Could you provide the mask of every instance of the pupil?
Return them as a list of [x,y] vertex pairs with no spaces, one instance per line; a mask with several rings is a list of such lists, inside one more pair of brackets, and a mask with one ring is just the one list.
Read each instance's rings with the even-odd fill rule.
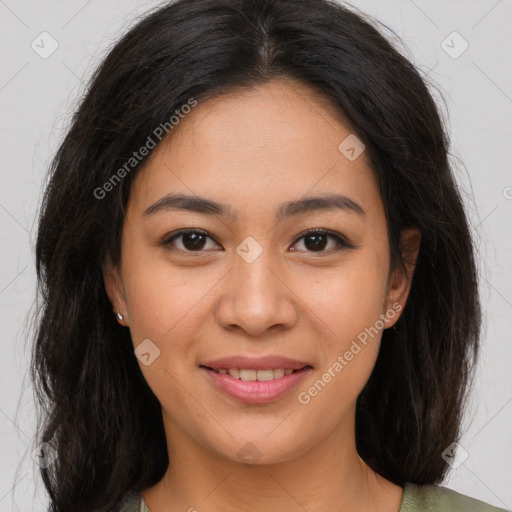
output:
[[[201,249],[205,242],[203,234],[193,233],[183,235],[183,243],[184,247],[188,250]],[[190,243],[188,242],[193,241]]]
[[[313,234],[315,235],[310,235],[305,238],[305,245],[308,249],[317,250],[321,250],[325,248],[326,236],[325,234]],[[308,244],[307,240],[314,240],[313,244]]]

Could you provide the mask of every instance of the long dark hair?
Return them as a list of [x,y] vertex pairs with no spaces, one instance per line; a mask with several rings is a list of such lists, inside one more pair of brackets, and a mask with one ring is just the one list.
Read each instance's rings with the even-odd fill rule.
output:
[[[37,442],[48,442],[57,450],[56,462],[40,471],[54,512],[108,511],[129,490],[141,491],[157,483],[166,471],[168,460],[160,405],[139,370],[128,329],[117,325],[104,285],[101,267],[108,258],[116,266],[120,260],[120,235],[131,182],[147,157],[126,168],[126,163],[160,125],[168,128],[171,117],[193,98],[197,102],[240,88],[249,88],[279,77],[296,79],[312,87],[335,104],[366,147],[366,153],[379,180],[387,218],[392,265],[404,266],[399,239],[402,228],[416,225],[422,233],[422,242],[408,301],[395,329],[384,330],[380,352],[373,373],[357,401],[356,436],[358,453],[376,472],[397,484],[441,482],[448,467],[441,452],[460,436],[460,426],[477,356],[481,322],[473,244],[461,199],[448,160],[448,137],[424,77],[366,17],[331,0],[177,0],[148,14],[113,47],[94,75],[51,166],[39,218],[36,257],[39,297],[31,373],[41,414]],[[111,179],[125,165],[120,180]]]

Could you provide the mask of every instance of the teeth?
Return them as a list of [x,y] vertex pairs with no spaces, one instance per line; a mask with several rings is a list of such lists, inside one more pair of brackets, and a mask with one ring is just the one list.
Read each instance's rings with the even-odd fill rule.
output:
[[[280,378],[284,376],[286,372],[284,369],[277,369],[273,370],[273,377],[276,378]],[[290,373],[293,371],[292,369]],[[260,380],[259,377],[258,380]]]
[[228,372],[231,377],[238,379],[239,377],[239,370],[237,369],[229,369]]
[[240,379],[244,381],[261,381],[261,382],[274,380],[293,373],[293,369],[264,369],[260,370],[248,369],[220,369],[216,370],[218,373],[226,375],[227,374],[236,379]]
[[248,381],[253,381],[257,380],[257,373],[260,373],[255,370],[240,369],[239,372],[239,376],[241,380]]
[[274,371],[269,369],[270,370],[257,370],[256,377],[257,381],[269,381],[274,379]]

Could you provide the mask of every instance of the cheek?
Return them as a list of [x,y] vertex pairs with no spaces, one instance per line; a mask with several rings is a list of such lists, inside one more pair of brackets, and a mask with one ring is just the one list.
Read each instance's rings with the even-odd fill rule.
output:
[[387,281],[387,260],[380,251],[362,250],[335,271],[313,281],[314,286],[308,285],[308,293],[311,300],[308,305],[320,320],[322,332],[318,339],[322,349],[318,351],[320,365],[312,388],[301,390],[306,392],[305,400],[314,399],[313,408],[324,408],[338,407],[341,412],[353,404],[369,378],[378,355],[383,325],[381,316],[384,312],[383,308]]
[[190,270],[173,268],[169,261],[158,251],[153,248],[144,249],[141,242],[131,244],[127,242],[126,257],[123,262],[123,275],[126,276],[124,284],[127,302],[131,335],[135,345],[146,338],[153,340],[161,349],[165,347],[168,340],[172,338],[175,332],[181,333],[175,338],[184,339],[181,332],[194,315],[194,310],[201,307],[201,300],[208,288],[208,283],[213,278],[205,276],[206,282],[189,274]]
[[353,256],[339,267],[328,272],[323,271],[318,273],[315,279],[303,279],[301,296],[306,298],[305,302],[321,321],[325,328],[325,338],[327,343],[334,347],[355,337],[366,328],[373,326],[383,311],[387,280],[387,272],[386,261],[381,260],[369,251],[359,253]]
[[[304,405],[304,421],[311,422],[311,428],[328,433],[340,420],[341,416],[354,407],[358,396],[367,382],[372,372],[378,355],[383,325],[380,315],[384,313],[382,307],[386,284],[386,275],[380,265],[373,258],[373,264],[363,258],[357,263],[346,267],[324,281],[315,281],[316,290],[311,308],[321,320],[323,335],[319,336],[320,349],[318,353],[320,363],[313,378],[299,389],[299,402]],[[326,410],[339,412],[325,416]]]
[[159,261],[142,252],[133,252],[126,259],[126,277],[125,288],[128,304],[130,334],[135,348],[145,340],[149,339],[158,349],[158,354],[147,366],[140,360],[139,365],[146,381],[166,410],[191,410],[193,406],[181,383],[186,382],[190,377],[192,366],[183,364],[192,355],[199,318],[205,314],[206,301],[205,292],[215,284],[212,278],[205,275],[203,279],[193,278],[181,269],[174,268],[160,256]]

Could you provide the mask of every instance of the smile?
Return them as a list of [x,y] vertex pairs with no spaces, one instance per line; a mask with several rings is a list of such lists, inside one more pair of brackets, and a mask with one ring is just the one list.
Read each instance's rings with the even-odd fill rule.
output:
[[226,375],[228,373],[231,377],[245,381],[257,381],[262,382],[269,381],[280,378],[286,375],[289,375],[295,371],[297,371],[289,368],[285,369],[284,368],[276,369],[244,369],[230,368],[228,369],[223,369],[213,370],[218,373]]
[[209,382],[216,390],[237,400],[249,404],[265,404],[275,402],[289,394],[309,372],[314,369],[310,366],[306,366],[300,369],[283,368],[269,369],[220,368],[214,369],[204,366],[199,368],[208,376]]

